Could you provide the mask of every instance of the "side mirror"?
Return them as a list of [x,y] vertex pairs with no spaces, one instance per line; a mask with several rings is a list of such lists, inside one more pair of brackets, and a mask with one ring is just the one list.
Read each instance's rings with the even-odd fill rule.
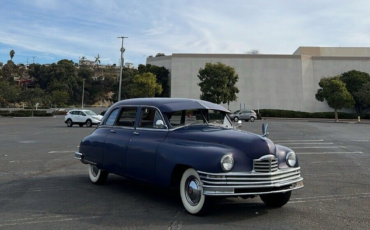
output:
[[263,124],[262,127],[262,135],[263,137],[267,137],[269,134],[267,131],[268,124]]
[[165,123],[161,120],[157,120],[156,123],[156,128],[162,128],[167,127],[163,124]]
[[235,128],[242,127],[242,121],[240,119],[237,123],[239,124],[235,126],[237,127]]

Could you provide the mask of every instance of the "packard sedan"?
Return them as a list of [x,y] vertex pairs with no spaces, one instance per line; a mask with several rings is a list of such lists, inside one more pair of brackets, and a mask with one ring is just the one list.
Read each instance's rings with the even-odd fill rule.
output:
[[303,179],[300,174],[300,169],[296,153],[287,147],[276,145],[267,137],[267,126],[263,126],[263,134],[259,135],[237,129],[241,124],[234,126],[228,115],[229,111],[222,106],[205,101],[190,99],[158,98],[148,98],[144,99],[131,99],[118,102],[109,108],[102,119],[100,124],[93,133],[82,140],[79,149],[75,154],[75,158],[88,165],[88,171],[91,182],[99,185],[106,181],[109,173],[115,174],[154,184],[166,188],[174,187],[179,189],[179,193],[184,207],[190,214],[204,214],[213,197],[236,197],[251,198],[259,196],[266,205],[274,207],[281,207],[289,201],[292,191],[303,187]]

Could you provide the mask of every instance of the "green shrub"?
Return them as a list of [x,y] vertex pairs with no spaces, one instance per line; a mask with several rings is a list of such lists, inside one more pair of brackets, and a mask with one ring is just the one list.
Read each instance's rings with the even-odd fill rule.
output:
[[[264,117],[273,117],[294,118],[326,118],[333,119],[336,117],[335,116],[334,112],[319,112],[313,113],[297,111],[286,110],[268,109],[260,109],[259,111],[261,116]],[[338,115],[339,119],[357,119],[357,114],[338,112]],[[361,118],[365,118],[369,116],[367,115],[363,116],[361,116]]]
[[[30,117],[32,115],[32,111],[30,110],[17,110],[15,111],[11,111],[10,113],[6,114],[0,114],[3,116],[20,117]],[[44,110],[37,110],[33,111],[33,115],[36,117],[45,117],[54,116],[50,113],[48,113]]]
[[50,114],[55,115],[66,115],[67,112],[65,111],[54,111]]
[[5,114],[5,116],[11,112],[8,110],[0,110],[0,116],[4,116]]

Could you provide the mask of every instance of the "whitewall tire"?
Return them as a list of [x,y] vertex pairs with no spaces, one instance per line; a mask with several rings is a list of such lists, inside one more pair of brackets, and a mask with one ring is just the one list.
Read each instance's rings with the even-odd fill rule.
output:
[[180,194],[183,205],[187,212],[194,215],[201,215],[205,213],[209,204],[209,197],[203,195],[203,189],[201,185],[201,181],[197,172],[192,168],[188,168],[183,174],[180,183]]
[[94,165],[89,164],[88,166],[89,176],[92,183],[97,184],[102,184],[106,182],[109,173],[98,168]]

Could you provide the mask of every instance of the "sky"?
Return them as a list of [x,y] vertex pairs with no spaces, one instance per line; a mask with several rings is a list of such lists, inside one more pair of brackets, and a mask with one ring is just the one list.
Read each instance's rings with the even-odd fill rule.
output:
[[63,59],[68,59],[76,62],[83,56],[92,61],[98,53],[102,64],[110,64],[119,63],[121,42],[117,37],[126,35],[124,46],[126,50],[124,54],[125,62],[132,62],[135,66],[145,63],[148,56],[163,53],[170,55],[174,53],[219,53],[242,54],[256,48],[261,54],[291,54],[300,46],[347,47],[370,47],[370,1],[316,0],[305,1],[287,0],[266,1],[232,0],[225,1],[217,0],[155,0],[149,1],[137,0],[4,0],[0,2],[0,62],[6,63],[10,58],[9,53],[12,49],[16,52],[13,61],[17,63],[53,63]]

